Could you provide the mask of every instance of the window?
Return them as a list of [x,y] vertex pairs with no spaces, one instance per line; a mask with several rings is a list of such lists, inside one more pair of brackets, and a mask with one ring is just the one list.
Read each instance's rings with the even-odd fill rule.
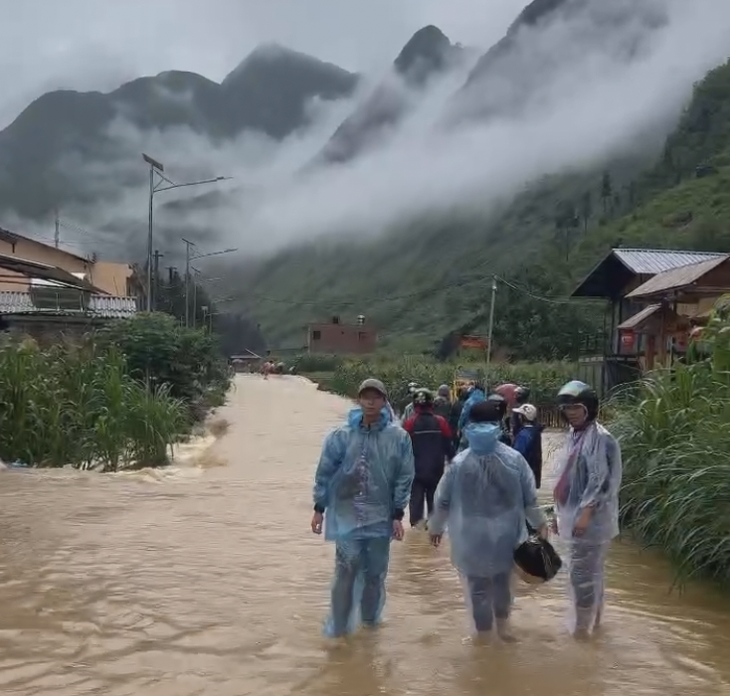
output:
[[360,331],[359,333],[358,331],[358,337],[359,341],[363,341],[367,339],[367,332]]
[[321,331],[319,330],[313,330],[312,333],[312,340],[316,341],[321,339]]

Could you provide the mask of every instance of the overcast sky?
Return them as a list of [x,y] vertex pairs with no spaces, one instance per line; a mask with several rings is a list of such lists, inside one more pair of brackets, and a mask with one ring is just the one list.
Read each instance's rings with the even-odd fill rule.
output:
[[0,0],[0,85],[0,127],[8,124],[32,99],[53,88],[110,89],[130,78],[171,69],[190,70],[219,81],[259,44],[274,41],[351,69],[369,71],[391,62],[411,35],[425,24],[436,24],[454,41],[486,47],[500,37],[528,0],[62,0]]

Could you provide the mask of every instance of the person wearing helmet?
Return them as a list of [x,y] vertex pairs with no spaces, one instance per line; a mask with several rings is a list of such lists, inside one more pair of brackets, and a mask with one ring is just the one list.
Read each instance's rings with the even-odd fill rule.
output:
[[530,389],[524,386],[517,386],[513,393],[513,407],[510,419],[510,429],[513,440],[516,437],[520,429],[524,424],[525,420],[514,410],[528,403],[530,396]]
[[463,431],[464,427],[469,421],[469,412],[474,405],[486,399],[486,394],[484,386],[481,382],[476,382],[468,388],[468,395],[460,414],[459,418],[458,427],[459,431]]
[[507,421],[508,401],[501,395],[495,393],[490,395],[486,398],[488,402],[494,403],[500,416],[500,428],[501,426],[500,442],[511,447],[512,442]]
[[554,529],[568,544],[569,589],[571,601],[573,631],[577,638],[586,638],[601,621],[604,601],[605,563],[611,541],[619,534],[619,492],[622,476],[622,466],[620,445],[607,429],[597,422],[599,411],[599,399],[593,388],[581,381],[576,380],[566,383],[560,390],[557,399],[561,413],[570,426],[565,447],[558,461],[558,479],[553,491],[556,515]]
[[514,563],[514,550],[528,539],[527,522],[545,538],[548,530],[544,513],[537,503],[534,478],[524,458],[513,449],[501,443],[503,411],[496,400],[485,400],[474,405],[465,429],[468,447],[456,456],[445,472],[436,492],[434,513],[429,522],[429,532],[433,546],[439,546],[444,532],[448,527],[452,562],[464,581],[466,598],[477,634],[491,635],[495,623],[498,635],[505,641],[514,641],[509,625],[512,603],[511,580]]
[[512,445],[526,460],[534,475],[537,489],[541,488],[541,476],[543,460],[542,447],[542,436],[543,426],[538,421],[538,410],[534,405],[527,403],[513,408],[512,415],[521,421]]
[[[415,394],[415,414],[403,422],[403,428],[409,433],[412,442],[415,467],[415,473],[409,505],[411,527],[416,527],[426,518],[425,511],[430,516],[433,511],[435,491],[444,472],[446,461],[451,459],[453,453],[452,435],[446,419],[434,413],[434,397],[428,389],[418,389]],[[424,498],[426,505],[424,510]]]
[[451,402],[451,391],[448,385],[443,384],[437,389],[437,394],[434,400],[434,413],[448,421],[450,417],[452,405]]

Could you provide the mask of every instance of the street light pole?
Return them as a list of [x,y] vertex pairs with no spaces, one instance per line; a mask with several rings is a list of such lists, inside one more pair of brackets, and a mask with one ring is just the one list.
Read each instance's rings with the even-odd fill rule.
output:
[[[204,258],[236,252],[238,248],[230,248],[192,256],[191,249],[195,247],[195,243],[183,238],[181,238],[186,245],[186,261],[185,284],[185,326],[189,327],[191,322],[190,318],[191,314],[190,301],[190,281],[191,261]],[[195,316],[197,307],[193,306],[192,311],[194,318]],[[196,297],[194,293],[194,302],[196,302]],[[196,320],[193,318],[193,327]]]
[[153,305],[152,299],[153,289],[153,256],[154,252],[153,247],[153,198],[155,191],[154,175],[157,170],[160,174],[165,171],[163,164],[142,152],[143,159],[149,166],[149,200],[148,223],[147,258],[147,284],[146,311],[151,313]]
[[[151,313],[153,306],[153,259],[154,255],[153,244],[153,202],[154,194],[163,191],[218,182],[231,179],[231,177],[220,176],[208,179],[177,184],[163,175],[165,165],[146,154],[142,153],[143,160],[149,165],[149,199],[148,222],[147,265],[147,288],[146,311]],[[160,181],[155,185],[155,174],[159,175]],[[167,182],[168,186],[161,186],[162,182]]]

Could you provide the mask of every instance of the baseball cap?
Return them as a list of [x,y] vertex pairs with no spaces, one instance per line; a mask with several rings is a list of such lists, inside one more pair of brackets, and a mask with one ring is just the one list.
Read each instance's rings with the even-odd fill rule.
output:
[[368,378],[363,381],[360,385],[358,389],[358,395],[361,395],[363,391],[370,389],[376,391],[381,394],[385,398],[387,398],[387,391],[382,381],[374,378]]
[[513,413],[524,415],[527,420],[531,421],[535,420],[538,414],[535,406],[528,403],[513,409]]

